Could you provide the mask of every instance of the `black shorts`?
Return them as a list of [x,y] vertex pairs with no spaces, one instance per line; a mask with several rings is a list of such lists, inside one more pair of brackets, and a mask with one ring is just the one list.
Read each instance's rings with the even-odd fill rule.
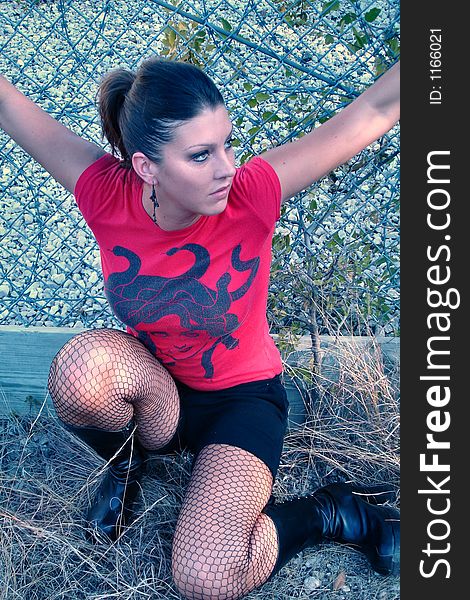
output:
[[169,443],[152,454],[164,454],[187,448],[197,456],[202,448],[210,444],[227,444],[241,448],[255,455],[267,465],[274,477],[278,468],[283,445],[283,441],[287,426],[288,404],[286,392],[279,375],[271,379],[251,382],[216,391],[201,391],[195,390],[180,382],[176,382],[180,397],[181,407],[180,420],[175,434]]

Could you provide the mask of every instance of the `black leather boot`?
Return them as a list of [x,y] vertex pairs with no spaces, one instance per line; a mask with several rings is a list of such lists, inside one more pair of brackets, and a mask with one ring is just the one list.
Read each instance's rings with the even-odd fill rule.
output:
[[98,541],[105,536],[110,540],[115,541],[122,533],[124,527],[130,523],[134,514],[133,505],[140,490],[140,482],[144,469],[145,453],[133,433],[135,426],[132,421],[126,427],[118,431],[108,431],[95,428],[76,427],[65,424],[66,429],[83,441],[93,449],[110,464],[86,514],[86,520],[89,527],[86,536],[93,541]]
[[272,576],[296,554],[307,547],[326,541],[340,542],[356,548],[366,555],[375,571],[383,575],[398,575],[400,567],[400,514],[397,509],[379,503],[391,499],[391,494],[384,493],[382,488],[362,488],[348,484],[336,483],[320,488],[313,495],[288,501],[277,505],[269,505],[263,510],[273,521],[278,532],[279,552],[278,558]]

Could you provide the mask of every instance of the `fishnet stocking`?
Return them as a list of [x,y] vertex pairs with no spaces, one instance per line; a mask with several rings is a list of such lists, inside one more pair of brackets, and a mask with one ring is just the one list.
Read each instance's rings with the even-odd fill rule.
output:
[[167,443],[174,434],[179,418],[179,399],[176,386],[170,375],[140,341],[125,332],[112,329],[99,329],[82,332],[70,339],[54,357],[50,370],[48,384],[50,394],[59,418],[67,424],[116,431],[126,426],[133,416],[137,427],[137,435],[143,446],[150,450],[158,449]]
[[186,599],[209,600],[234,600],[240,598],[266,581],[273,570],[278,554],[276,529],[270,518],[261,512],[269,500],[272,486],[272,476],[268,468],[255,456],[241,449],[229,445],[215,444],[204,448],[198,456],[178,521],[174,538],[172,562],[174,579],[180,591]]

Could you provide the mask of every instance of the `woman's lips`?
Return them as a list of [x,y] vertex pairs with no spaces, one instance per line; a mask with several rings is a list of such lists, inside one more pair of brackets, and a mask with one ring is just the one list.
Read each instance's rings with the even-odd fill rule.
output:
[[210,196],[216,198],[223,198],[228,193],[230,186],[230,184],[229,184],[225,186],[221,188],[220,188],[214,192],[211,193]]

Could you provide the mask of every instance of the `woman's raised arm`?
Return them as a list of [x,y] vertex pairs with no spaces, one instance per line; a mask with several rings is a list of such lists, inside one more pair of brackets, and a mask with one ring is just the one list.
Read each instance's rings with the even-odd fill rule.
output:
[[73,193],[77,179],[85,169],[105,152],[96,145],[81,138],[59,122],[25,96],[4,77],[0,75],[0,127],[19,145],[32,157],[39,163],[62,185],[68,190]]
[[287,200],[348,160],[392,128],[399,119],[399,109],[400,93],[399,88],[400,70],[399,61],[355,100],[329,120],[298,140],[269,150],[261,155],[277,172],[281,185],[283,200]]

